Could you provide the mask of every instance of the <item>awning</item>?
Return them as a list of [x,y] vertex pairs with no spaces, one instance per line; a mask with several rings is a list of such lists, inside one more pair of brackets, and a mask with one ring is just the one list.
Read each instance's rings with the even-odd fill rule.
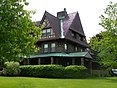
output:
[[91,59],[92,58],[90,54],[87,52],[79,52],[75,53],[54,53],[42,54],[34,55],[30,55],[30,58],[35,58],[48,57],[79,57],[90,58]]

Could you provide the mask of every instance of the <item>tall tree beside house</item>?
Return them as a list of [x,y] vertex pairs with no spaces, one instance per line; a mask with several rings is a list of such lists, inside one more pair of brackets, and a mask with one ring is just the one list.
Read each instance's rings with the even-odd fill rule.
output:
[[104,13],[105,14],[100,16],[101,20],[101,22],[99,24],[107,31],[105,31],[101,33],[100,33],[102,37],[99,40],[99,37],[91,38],[90,41],[90,45],[92,49],[98,52],[98,57],[102,65],[106,67],[117,67],[117,3],[113,4],[111,1],[110,3],[107,7],[104,12]]
[[37,28],[34,24],[31,19],[30,14],[33,14],[34,11],[30,11],[24,10],[24,6],[29,4],[25,1],[27,0],[0,0],[0,61],[19,61],[21,60],[21,56],[27,56],[31,53],[37,50],[35,43],[37,40],[39,28]]

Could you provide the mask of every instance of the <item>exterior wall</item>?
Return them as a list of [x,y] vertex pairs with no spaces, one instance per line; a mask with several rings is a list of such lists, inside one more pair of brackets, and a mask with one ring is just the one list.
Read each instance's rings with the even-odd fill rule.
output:
[[[86,47],[84,47],[76,43],[71,42],[64,39],[59,39],[57,40],[50,41],[42,42],[41,42],[37,45],[42,49],[39,50],[39,54],[44,54],[45,52],[44,51],[44,44],[48,44],[48,52],[45,53],[60,53],[62,53],[60,52],[65,53],[63,52],[68,53],[78,52],[85,51]],[[55,43],[56,48],[55,46],[55,51],[53,52],[51,52],[51,45],[53,43]],[[67,46],[67,50],[65,50],[65,43]],[[77,50],[76,48],[77,46]]]

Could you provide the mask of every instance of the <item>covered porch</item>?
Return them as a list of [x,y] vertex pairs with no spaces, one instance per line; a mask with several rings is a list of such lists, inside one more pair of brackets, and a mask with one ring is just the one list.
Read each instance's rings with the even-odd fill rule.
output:
[[22,63],[22,64],[35,65],[50,64],[57,64],[65,66],[72,65],[82,65],[88,67],[86,68],[91,68],[92,64],[91,66],[92,63],[91,62],[92,57],[91,56],[88,52],[78,52],[76,53],[55,53],[43,54],[35,55],[31,55],[29,59],[25,59]]

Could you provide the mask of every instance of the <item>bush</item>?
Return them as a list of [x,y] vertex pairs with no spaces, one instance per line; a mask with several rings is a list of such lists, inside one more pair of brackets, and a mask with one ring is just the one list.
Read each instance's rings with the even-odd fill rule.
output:
[[85,78],[87,73],[87,68],[84,66],[70,65],[72,66],[69,66],[65,67],[65,77],[70,78]]
[[26,65],[24,66],[20,66],[21,72],[21,76],[27,76],[36,77],[40,77],[55,78],[82,78],[86,77],[87,71],[86,73],[87,69],[87,68],[83,66],[78,66],[76,65],[64,67],[60,65]]
[[40,77],[49,77],[53,78],[53,77],[57,78],[58,77],[62,77],[63,75],[64,67],[60,65],[30,65],[26,66],[20,66],[21,71],[21,75],[23,76],[27,76]]
[[19,75],[20,71],[20,64],[17,62],[12,62],[14,61],[10,62],[5,62],[3,69],[3,75],[12,76],[14,76]]
[[110,77],[111,75],[110,71],[108,70],[92,70],[92,76],[95,77]]

